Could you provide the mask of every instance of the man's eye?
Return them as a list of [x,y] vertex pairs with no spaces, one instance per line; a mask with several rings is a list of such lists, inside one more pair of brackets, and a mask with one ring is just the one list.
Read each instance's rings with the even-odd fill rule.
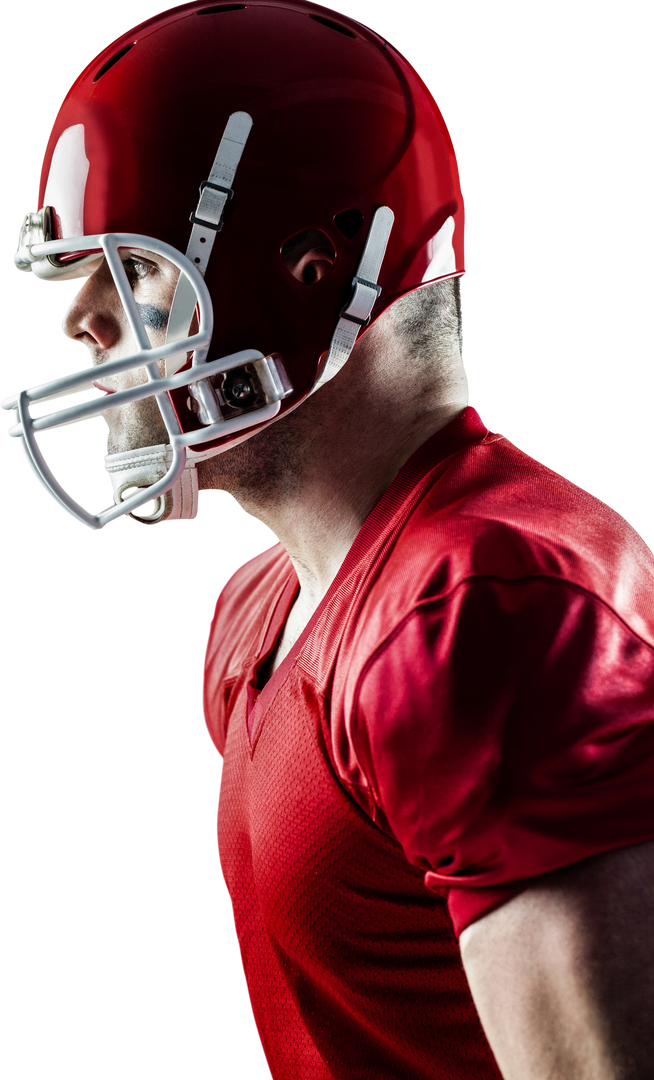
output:
[[152,265],[138,260],[134,258],[129,258],[124,261],[124,266],[129,280],[132,285],[137,281],[142,280],[153,272],[154,268]]

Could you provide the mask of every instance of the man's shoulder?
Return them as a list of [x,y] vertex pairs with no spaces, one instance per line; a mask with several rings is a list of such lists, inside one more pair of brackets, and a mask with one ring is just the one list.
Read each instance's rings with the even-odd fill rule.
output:
[[654,628],[654,556],[632,527],[615,511],[590,494],[526,454],[502,437],[494,436],[459,450],[434,468],[432,478],[387,551],[370,584],[366,608],[359,625],[360,632],[374,629],[373,636],[386,635],[410,612],[426,602],[446,601],[475,579],[495,579],[509,583],[533,579],[549,580],[589,592],[626,621],[637,632],[651,638]]
[[393,540],[367,578],[361,602],[344,619],[331,683],[330,722],[337,773],[365,811],[384,820],[413,863],[429,869],[428,886],[465,887],[462,874],[473,875],[475,886],[495,887],[538,875],[607,849],[651,838],[651,766],[654,653],[654,558],[634,531],[608,506],[496,437],[459,450],[437,466]]
[[531,575],[552,576],[594,591],[606,598],[613,594],[620,572],[653,574],[654,557],[640,536],[617,512],[584,490],[500,437],[473,447],[457,455],[422,500],[407,522],[393,555],[400,559],[406,556],[405,546],[421,552],[425,567],[430,569],[430,555],[447,556],[450,576],[489,574],[512,579]]

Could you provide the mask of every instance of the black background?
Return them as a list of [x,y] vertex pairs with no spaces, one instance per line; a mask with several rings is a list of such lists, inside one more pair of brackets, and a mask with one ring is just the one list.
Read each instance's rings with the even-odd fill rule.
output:
[[[9,967],[17,1037],[33,1061],[65,1062],[70,1075],[87,1074],[91,1059],[151,1075],[155,1068],[190,1078],[226,1065],[226,1076],[266,1076],[249,1016],[213,846],[214,803],[218,762],[204,734],[197,697],[203,639],[214,596],[233,567],[272,541],[269,533],[240,515],[224,496],[204,496],[201,518],[193,525],[147,530],[122,521],[96,536],[69,521],[33,483],[15,445],[5,441],[1,449],[5,631],[3,689],[8,836],[5,857],[10,942],[17,958]],[[432,4],[375,5],[352,2],[347,11],[379,27],[405,50],[435,89],[459,149],[468,206],[468,278],[465,284],[467,359],[475,403],[491,425],[613,504],[652,541],[653,536],[648,373],[643,357],[640,286],[639,126],[633,85],[614,72],[629,56],[618,26],[569,29],[551,9],[525,27],[501,11],[473,21],[464,8],[444,15]],[[84,364],[84,355],[59,339],[56,325],[72,287],[47,287],[12,273],[9,263],[19,217],[33,201],[41,152],[56,106],[72,76],[101,44],[156,8],[135,4],[32,6],[24,37],[18,30],[5,68],[3,238],[5,255],[3,393]],[[109,499],[99,460],[106,430],[100,422],[48,437],[43,447],[66,484],[96,510]]]

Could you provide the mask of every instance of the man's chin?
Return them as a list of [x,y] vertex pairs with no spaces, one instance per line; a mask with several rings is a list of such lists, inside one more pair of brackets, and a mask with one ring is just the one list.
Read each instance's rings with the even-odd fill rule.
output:
[[121,453],[149,446],[165,445],[170,440],[155,400],[146,400],[105,412],[104,417],[109,429],[107,448],[109,454]]

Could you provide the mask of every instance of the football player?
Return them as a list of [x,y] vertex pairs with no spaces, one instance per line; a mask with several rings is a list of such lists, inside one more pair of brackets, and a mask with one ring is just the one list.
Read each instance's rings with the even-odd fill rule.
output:
[[[222,487],[275,531],[281,543],[240,570],[219,598],[207,653],[205,699],[208,728],[224,759],[218,836],[255,1016],[272,1073],[277,1078],[607,1078],[650,1076],[653,1046],[654,756],[654,560],[642,541],[619,516],[488,430],[468,402],[460,349],[459,277],[463,272],[463,205],[452,146],[442,116],[414,70],[390,44],[349,18],[299,0],[250,0],[243,4],[195,2],[155,17],[109,46],[82,74],[61,107],[46,154],[38,209],[25,220],[15,261],[42,278],[86,278],[65,320],[66,333],[89,348],[90,366],[7,400],[32,464],[49,491],[77,518],[96,529],[127,512],[151,525],[196,516],[199,488]],[[103,413],[107,417],[114,505],[99,512],[81,507],[57,481],[39,447],[38,432]],[[35,416],[31,405],[91,386],[97,396]]]

